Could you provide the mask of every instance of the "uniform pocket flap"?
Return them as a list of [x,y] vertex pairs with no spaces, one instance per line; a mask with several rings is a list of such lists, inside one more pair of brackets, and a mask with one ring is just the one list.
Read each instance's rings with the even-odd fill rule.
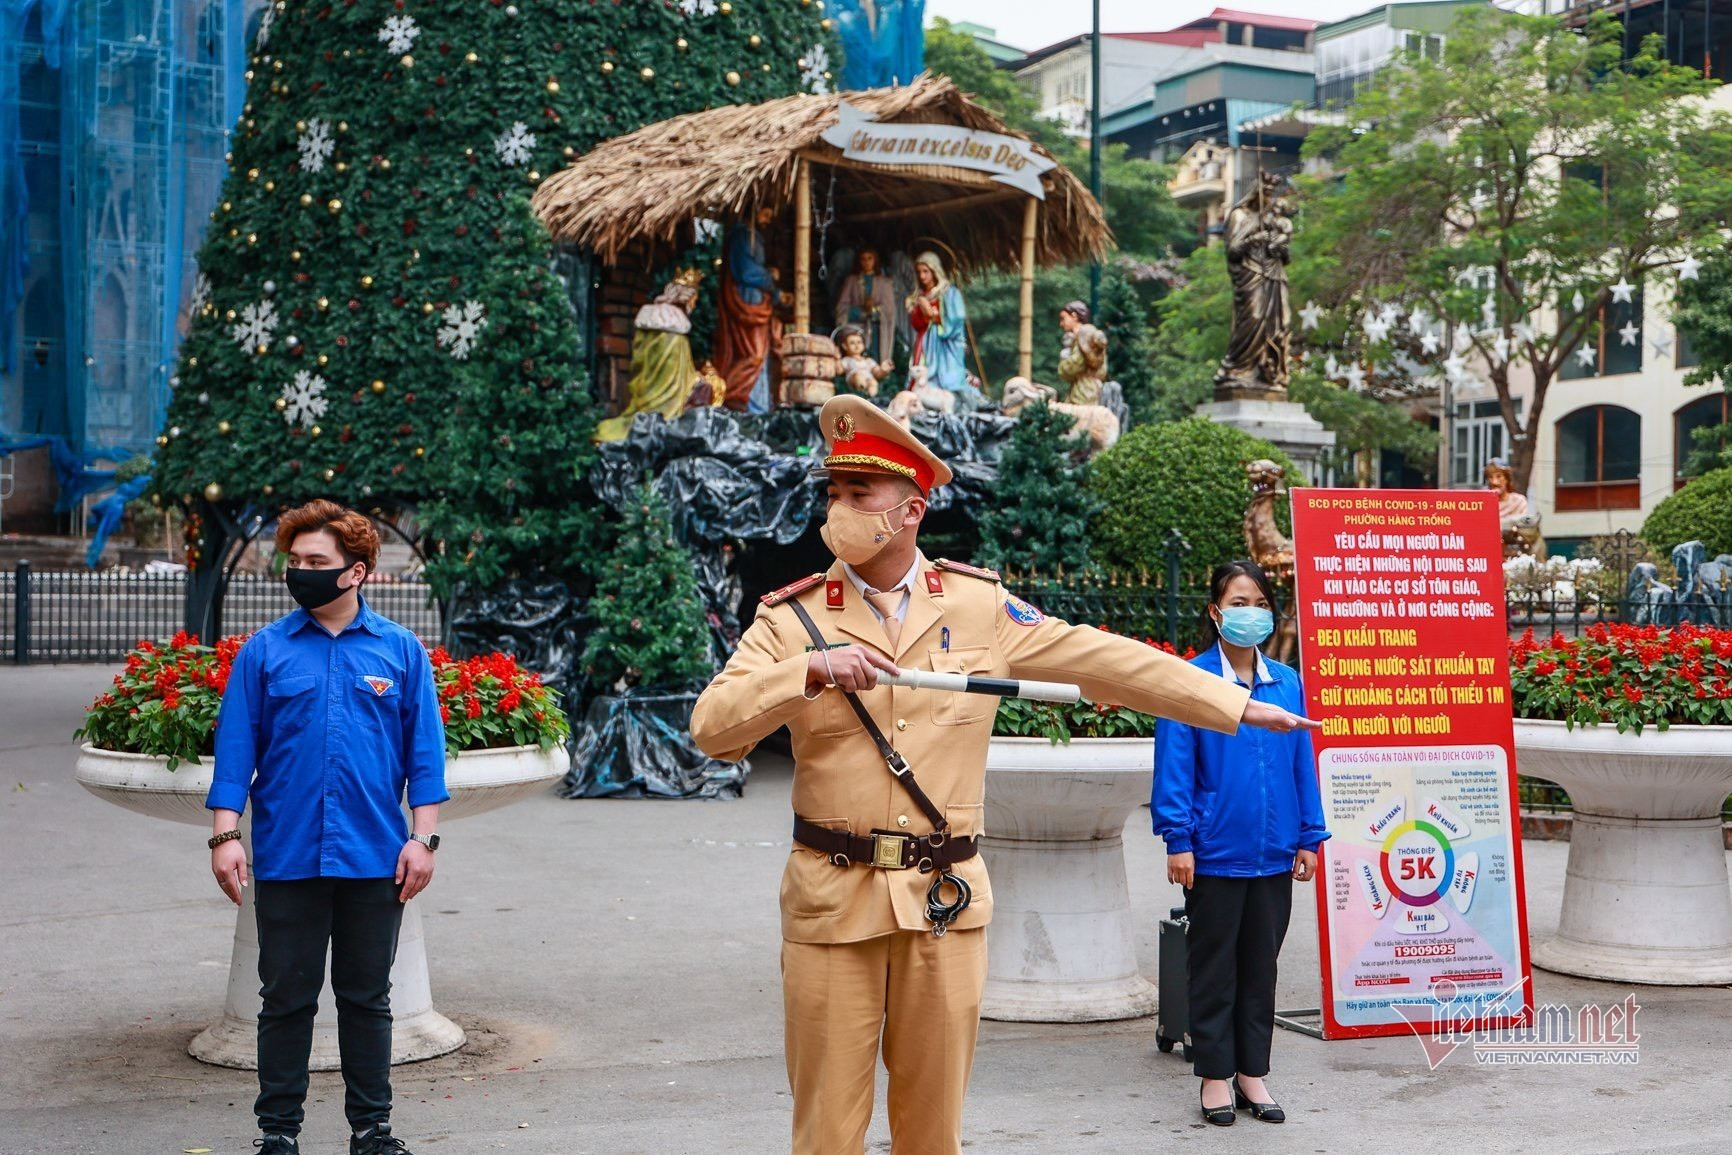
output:
[[316,676],[309,674],[270,678],[267,685],[267,693],[273,697],[286,697],[296,695],[313,689],[316,684]]
[[984,832],[984,803],[975,804],[953,804],[945,807],[945,816],[952,835],[959,837],[977,837]]

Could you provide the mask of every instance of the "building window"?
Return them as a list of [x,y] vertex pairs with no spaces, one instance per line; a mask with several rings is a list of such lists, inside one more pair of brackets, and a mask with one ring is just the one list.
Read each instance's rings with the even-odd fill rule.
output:
[[1428,34],[1410,31],[1405,33],[1403,45],[1405,53],[1412,58],[1436,61],[1442,60],[1443,53],[1444,37],[1437,34]]
[[1557,467],[1555,504],[1557,511],[1640,509],[1641,416],[1620,406],[1598,405],[1580,408],[1556,422]]
[[[1695,435],[1698,430],[1721,428],[1732,422],[1732,398],[1723,390],[1696,399],[1677,409],[1673,415],[1674,433],[1674,488],[1680,488],[1695,476],[1688,471],[1689,459],[1697,448]],[[1716,440],[1721,451],[1726,447],[1726,438],[1723,432]]]
[[1700,357],[1695,352],[1688,335],[1683,329],[1679,328],[1675,330],[1675,367],[1682,369],[1697,367],[1700,363]]
[[[1561,379],[1579,379],[1641,372],[1643,362],[1643,289],[1637,285],[1628,302],[1608,301],[1598,309],[1593,327],[1566,359],[1559,372]],[[1578,353],[1583,347],[1592,350],[1592,359],[1584,360]],[[1559,311],[1570,312],[1567,303]]]
[[[1508,434],[1497,399],[1457,404],[1453,409],[1450,484],[1456,487],[1478,487],[1482,485],[1485,465],[1490,459],[1507,457]],[[1523,407],[1522,398],[1516,401],[1517,419],[1521,419]]]

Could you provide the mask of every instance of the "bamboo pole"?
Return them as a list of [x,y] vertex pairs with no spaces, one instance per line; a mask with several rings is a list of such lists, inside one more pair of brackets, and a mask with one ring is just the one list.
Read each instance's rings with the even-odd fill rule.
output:
[[1018,374],[1026,379],[1032,379],[1033,325],[1033,301],[1035,246],[1039,200],[1031,196],[1025,202],[1022,231],[1020,285],[1018,349]]
[[803,334],[810,331],[810,317],[811,269],[810,254],[812,222],[810,183],[810,162],[802,157],[798,162],[795,189],[796,208],[795,223],[794,280],[794,331]]

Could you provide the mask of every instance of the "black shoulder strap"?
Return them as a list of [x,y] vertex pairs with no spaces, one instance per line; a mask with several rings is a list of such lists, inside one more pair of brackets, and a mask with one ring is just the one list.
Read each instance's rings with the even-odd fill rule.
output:
[[[948,832],[947,819],[920,787],[905,759],[890,743],[857,695],[850,691],[841,690],[873,741],[890,771],[900,782],[938,832]],[[797,600],[789,600],[786,604],[794,611],[820,651],[828,650],[829,645],[810,615]]]

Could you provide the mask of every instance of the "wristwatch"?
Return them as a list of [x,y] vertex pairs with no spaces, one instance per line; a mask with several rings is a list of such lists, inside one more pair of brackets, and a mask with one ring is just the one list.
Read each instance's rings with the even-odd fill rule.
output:
[[431,834],[425,834],[411,833],[409,837],[413,841],[421,843],[430,851],[436,851],[440,843],[440,837],[437,833]]

